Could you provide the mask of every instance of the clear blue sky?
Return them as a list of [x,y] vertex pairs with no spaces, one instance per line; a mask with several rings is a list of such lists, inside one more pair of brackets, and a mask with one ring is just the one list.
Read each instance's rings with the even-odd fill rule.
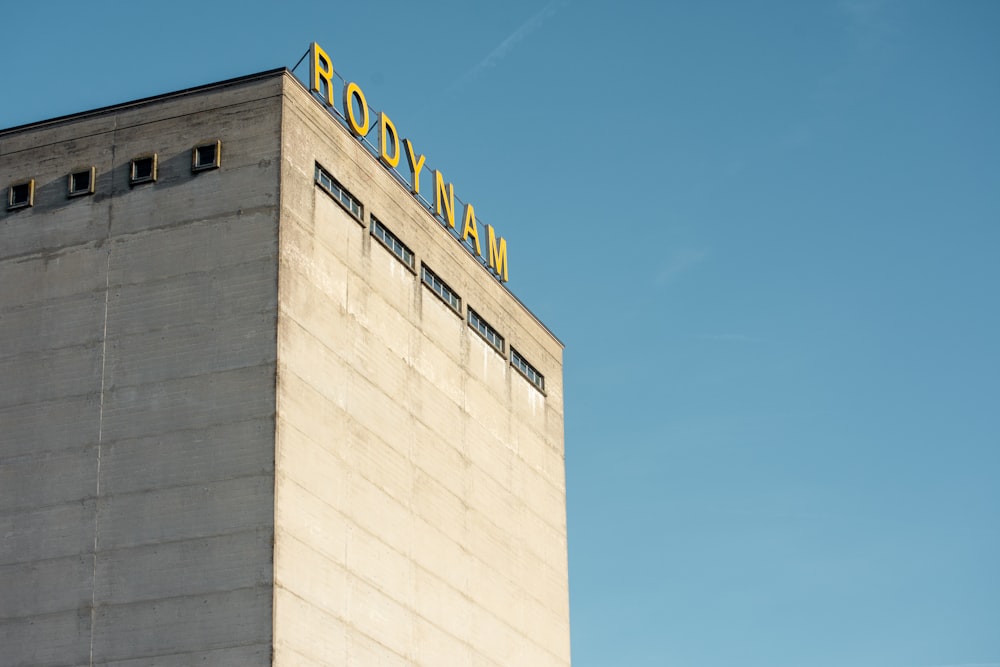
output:
[[26,2],[6,14],[0,56],[6,71],[0,128],[293,64],[315,40],[329,52],[339,73],[361,85],[371,106],[389,112],[398,127],[509,242],[510,286],[565,342],[566,430],[573,656],[575,666],[786,667],[1000,667],[1000,1],[884,0],[721,2],[503,2],[361,3],[174,0],[168,3]]

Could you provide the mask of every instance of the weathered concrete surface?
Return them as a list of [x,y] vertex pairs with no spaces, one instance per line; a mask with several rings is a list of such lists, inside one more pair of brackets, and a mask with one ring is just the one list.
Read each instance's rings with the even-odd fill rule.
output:
[[[406,665],[569,665],[561,345],[480,266],[287,73],[272,74],[0,135],[0,186],[31,176],[38,182],[35,208],[0,213],[0,378],[0,491],[0,643],[4,665]],[[376,215],[464,299],[461,316],[446,306],[368,232],[369,212]],[[366,205],[362,225],[314,183],[315,163],[321,164]],[[221,138],[223,168],[194,175],[189,169],[192,146]],[[154,151],[160,157],[157,183],[128,187],[128,160]],[[96,164],[97,195],[66,199],[66,174]],[[470,305],[508,340],[503,356],[483,341],[465,322]],[[510,366],[511,344],[547,377],[544,395]]]
[[[35,207],[0,213],[0,462],[0,642],[3,665],[268,665],[271,660],[274,400],[277,290],[277,214],[281,76],[274,75],[0,135],[0,185],[28,176],[37,179]],[[222,169],[192,175],[189,154],[195,143],[222,139]],[[130,188],[127,174],[131,157],[153,152],[159,156],[158,182]],[[72,199],[65,197],[68,172],[96,165],[96,194]]]
[[[562,412],[561,345],[512,298],[294,81],[288,80],[283,115],[275,523],[275,665],[566,665],[570,663]],[[364,204],[366,213],[374,214],[546,376],[546,396],[531,385],[469,327],[463,317],[452,311],[313,181],[318,162]]]

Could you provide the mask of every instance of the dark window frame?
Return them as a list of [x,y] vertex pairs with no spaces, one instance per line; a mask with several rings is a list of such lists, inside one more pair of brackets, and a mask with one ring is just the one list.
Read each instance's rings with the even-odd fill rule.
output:
[[[220,168],[221,164],[221,140],[217,140],[197,145],[192,150],[192,157],[191,168],[193,173],[196,173]],[[208,149],[212,149],[212,161],[202,162],[202,152]]]
[[[363,203],[333,177],[331,173],[316,162],[315,167],[315,182],[361,225],[365,225],[364,217],[365,209]],[[356,206],[356,211],[351,205]]]
[[510,363],[512,367],[545,396],[545,388],[544,376],[521,355],[512,346],[510,349]]
[[497,352],[506,359],[506,342],[503,336],[473,309],[469,306],[467,309],[467,322],[470,328]]
[[[90,195],[95,193],[96,183],[96,166],[91,166],[86,168],[73,171],[68,175],[67,192],[69,198]],[[88,183],[86,187],[78,187],[77,177],[86,174],[88,179]]]
[[370,229],[371,235],[382,245],[389,250],[392,255],[412,272],[416,273],[415,265],[416,261],[415,255],[411,249],[409,248],[374,215],[370,213],[369,217],[371,222]]
[[11,184],[8,189],[7,206],[7,210],[16,210],[26,208],[34,207],[35,183],[35,178],[17,182]]
[[461,318],[462,315],[462,300],[459,294],[448,285],[432,270],[425,264],[421,262],[421,282],[426,287],[439,299]]
[[[141,155],[133,158],[130,163],[129,182],[130,186],[156,182],[158,175],[158,156],[155,152],[151,154]],[[137,166],[146,161],[150,161],[150,170],[148,174],[138,175],[137,170]]]

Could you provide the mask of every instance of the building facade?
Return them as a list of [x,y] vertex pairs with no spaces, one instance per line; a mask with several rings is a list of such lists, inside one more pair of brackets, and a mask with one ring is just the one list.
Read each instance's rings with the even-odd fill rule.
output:
[[562,344],[289,72],[283,69],[0,132],[0,277],[0,663],[12,666],[137,665],[568,665],[570,661],[563,429]]

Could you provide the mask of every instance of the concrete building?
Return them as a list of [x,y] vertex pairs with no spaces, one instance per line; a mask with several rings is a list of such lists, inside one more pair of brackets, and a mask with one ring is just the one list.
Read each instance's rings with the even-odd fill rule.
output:
[[0,298],[0,665],[16,666],[344,665],[501,666],[570,665],[561,344],[289,71],[282,69],[0,132]]

